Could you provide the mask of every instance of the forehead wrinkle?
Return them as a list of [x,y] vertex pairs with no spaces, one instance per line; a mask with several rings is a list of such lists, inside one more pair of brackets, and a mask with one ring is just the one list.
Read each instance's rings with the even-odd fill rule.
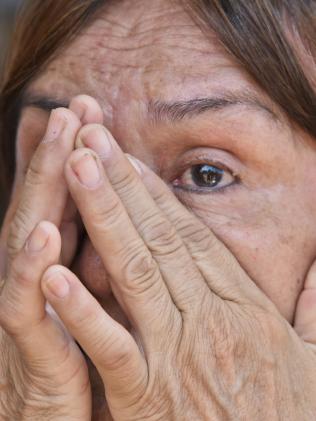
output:
[[[168,101],[180,101],[184,90],[187,94],[203,96],[203,92],[212,92],[215,86],[220,91],[224,78],[227,85],[233,82],[222,77],[222,68],[237,66],[227,54],[223,52],[215,37],[213,42],[203,34],[199,28],[188,19],[187,14],[173,16],[166,13],[171,7],[164,8],[164,14],[157,14],[161,19],[153,18],[152,10],[161,10],[150,5],[144,16],[133,17],[125,25],[125,18],[120,7],[112,9],[118,14],[105,12],[74,40],[55,61],[56,72],[52,77],[61,93],[66,91],[69,96],[84,93],[94,96],[102,104],[109,121],[130,115],[130,109],[136,110],[135,103],[142,103],[145,110],[149,101],[163,100]],[[46,93],[56,91],[52,85]],[[237,83],[243,79],[238,76]],[[61,81],[61,74],[66,82]],[[49,66],[55,66],[53,61]],[[169,20],[170,26],[165,25]]]
[[[99,20],[102,26],[106,23],[112,33],[114,28],[118,36],[129,37],[145,32],[151,31],[156,27],[164,26],[170,30],[173,25],[170,25],[170,19],[179,24],[180,20],[187,23],[189,16],[182,5],[177,1],[156,0],[151,2],[140,0],[122,0],[118,2],[113,2],[101,9],[99,16]],[[124,16],[124,24],[122,21],[122,16]],[[190,17],[190,22],[194,22]]]
[[[130,7],[130,2],[117,2],[112,8],[105,8],[103,12],[69,47],[63,55],[63,73],[71,77],[86,73],[84,78],[93,85],[93,79],[104,85],[109,81],[114,82],[120,79],[120,83],[126,83],[130,77],[138,79],[154,72],[158,73],[162,70],[167,74],[170,70],[183,76],[191,72],[199,71],[187,65],[188,60],[194,53],[196,61],[200,53],[202,62],[207,54],[214,56],[214,46],[205,37],[197,26],[182,9],[178,8],[164,7],[165,2],[157,2],[156,7],[146,7],[145,13],[129,19],[127,14],[128,23],[122,17],[124,5]],[[85,72],[87,61],[91,71],[91,76]],[[172,25],[169,24],[172,18]]]
[[[159,46],[179,49],[184,48],[189,51],[193,48],[202,50],[209,49],[210,45],[207,41],[201,30],[184,11],[183,8],[172,6],[164,7],[166,2],[158,2],[154,8],[151,1],[150,7],[144,6],[144,2],[140,2],[144,10],[143,14],[138,12],[133,17],[133,12],[136,8],[133,1],[133,7],[125,17],[124,13],[124,26],[122,23],[122,15],[124,11],[124,5],[130,6],[130,2],[123,1],[111,8],[106,8],[102,15],[96,20],[83,32],[83,36],[92,39],[92,44],[87,48],[91,56],[91,48],[98,51],[100,55],[100,47],[105,55],[109,52],[125,53],[139,51],[148,48],[154,47],[155,52]],[[130,57],[126,57],[125,64],[129,64]],[[151,54],[147,54],[147,59],[154,53],[151,50]]]
[[[84,61],[89,60],[91,70],[94,76],[103,84],[108,80],[121,78],[126,85],[128,80],[137,79],[141,75],[144,77],[153,74],[159,75],[160,80],[162,74],[168,77],[176,74],[181,80],[188,76],[205,78],[213,66],[216,59],[216,65],[231,67],[231,63],[228,63],[218,51],[208,51],[193,39],[190,36],[187,43],[181,35],[176,35],[181,38],[182,44],[177,42],[176,37],[167,37],[167,39],[161,39],[160,34],[155,41],[142,40],[142,42],[134,44],[129,42],[122,43],[121,45],[113,44],[106,38],[102,38],[91,48],[87,48],[86,52],[82,53],[78,57],[82,58]],[[194,62],[200,60],[200,66],[193,66],[189,60],[194,56]],[[177,56],[174,55],[174,51],[177,51]]]
[[[147,61],[156,56],[160,56],[167,53],[158,48],[169,49],[171,54],[175,49],[179,52],[183,51],[187,53],[198,52],[202,54],[214,52],[214,47],[207,43],[202,44],[201,35],[193,32],[185,32],[180,29],[189,26],[183,25],[172,32],[166,27],[152,28],[148,29],[148,33],[144,32],[140,34],[136,34],[127,36],[119,36],[112,32],[106,33],[102,27],[99,31],[94,29],[94,32],[84,34],[86,41],[86,46],[81,49],[91,57],[95,55],[96,57],[105,56],[109,53],[133,53],[137,52],[140,56],[142,54]],[[127,66],[132,58],[127,54],[124,61]]]

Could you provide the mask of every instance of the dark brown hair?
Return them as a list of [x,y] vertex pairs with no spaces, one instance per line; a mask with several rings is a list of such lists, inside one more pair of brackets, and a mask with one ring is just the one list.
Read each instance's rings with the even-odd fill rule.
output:
[[[286,113],[291,120],[316,139],[316,94],[297,52],[284,29],[300,35],[301,49],[309,53],[311,57],[315,57],[316,31],[316,0],[188,0],[182,1],[189,8],[201,25],[215,32],[228,52],[234,56],[238,61],[265,91]],[[108,0],[27,0],[17,20],[15,33],[8,58],[1,90],[0,105],[0,125],[2,181],[7,194],[6,201],[12,187],[15,167],[15,144],[16,128],[18,123],[20,98],[29,83],[55,54],[92,19],[97,10],[109,2]]]

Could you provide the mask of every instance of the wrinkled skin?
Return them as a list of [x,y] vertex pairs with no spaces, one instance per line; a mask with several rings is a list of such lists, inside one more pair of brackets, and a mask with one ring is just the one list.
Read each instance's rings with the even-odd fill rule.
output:
[[[137,157],[159,173],[166,182],[170,183],[195,162],[219,162],[242,179],[240,185],[217,194],[201,195],[178,192],[180,199],[226,244],[259,287],[269,296],[288,320],[292,320],[296,300],[306,273],[315,255],[316,238],[313,222],[316,210],[316,203],[313,199],[316,187],[316,156],[314,142],[298,130],[291,128],[282,114],[258,89],[236,64],[221,51],[215,39],[213,43],[206,39],[183,12],[159,2],[149,8],[144,16],[142,7],[131,8],[129,1],[109,10],[56,59],[30,87],[30,92],[40,95],[57,96],[66,101],[78,94],[87,93],[96,98],[102,106],[105,126],[112,132],[124,151]],[[276,113],[282,122],[276,121],[265,112],[245,106],[234,106],[218,112],[210,111],[177,123],[162,122],[154,124],[149,120],[146,110],[149,101],[175,101],[223,94],[227,90],[242,91],[251,90]],[[21,119],[18,139],[19,157],[18,176],[20,180],[13,201],[18,194],[23,173],[37,144],[45,130],[46,118],[40,110],[26,109]],[[104,273],[99,260],[86,244],[79,270],[80,278],[93,289],[101,288],[100,284],[104,285]],[[203,159],[197,159],[201,152]]]
[[[54,97],[59,102],[68,104],[71,98],[83,92],[95,97],[101,106],[102,112],[94,105],[86,104],[86,114],[81,116],[78,103],[66,117],[73,122],[73,140],[67,140],[67,150],[62,150],[65,162],[75,145],[75,136],[83,123],[103,123],[114,136],[123,151],[137,157],[161,177],[185,206],[223,242],[242,267],[234,261],[234,266],[249,289],[236,297],[254,312],[263,307],[269,316],[251,326],[249,335],[253,337],[258,330],[271,331],[271,343],[279,336],[287,336],[289,327],[279,317],[274,307],[253,288],[250,278],[266,294],[286,320],[293,322],[296,304],[307,272],[314,260],[316,247],[315,219],[316,153],[313,140],[296,127],[289,124],[283,113],[221,49],[215,37],[208,41],[182,10],[163,1],[155,2],[155,6],[139,1],[139,7],[131,8],[130,2],[123,2],[108,9],[45,69],[29,88],[29,95]],[[63,263],[71,268],[99,300],[107,312],[129,329],[129,323],[117,303],[124,307],[122,294],[104,256],[99,257],[101,248],[94,235],[85,236],[79,255],[71,262],[77,247],[77,227],[70,222],[75,219],[73,205],[69,200],[63,217],[67,188],[73,186],[68,172],[67,184],[49,210],[44,207],[39,219],[49,220],[59,227],[62,219],[68,221],[63,239]],[[16,220],[22,225],[23,221],[15,215],[24,192],[25,172],[46,129],[48,113],[32,105],[24,109],[20,121],[17,140],[17,171],[15,188],[2,232],[2,245],[8,244],[7,267],[16,260],[22,260],[20,249],[38,221],[32,220],[27,227],[17,228]],[[252,104],[234,105],[173,121],[148,115],[148,105],[160,101],[170,102],[224,95],[232,91],[238,93],[252,92],[271,112]],[[208,194],[197,194],[188,174],[190,167],[198,164],[212,164],[224,169],[227,186],[217,191],[208,190]],[[225,272],[223,276],[224,293],[211,288],[212,293],[220,297],[217,315],[202,312],[198,317],[211,323],[223,318],[225,334],[233,338],[223,350],[215,350],[221,359],[235,346],[234,333],[237,327],[227,316],[226,299],[234,285]],[[291,331],[289,337],[281,343],[278,353],[288,348],[290,359],[306,361],[306,367],[313,363],[313,358]],[[139,419],[148,415],[138,412],[126,414],[115,396],[112,411],[116,419]],[[58,250],[50,250],[49,257],[38,270],[37,279],[50,265],[58,262]],[[81,215],[89,211],[83,206],[82,194],[73,187],[71,191]],[[67,319],[62,307],[55,303],[56,310],[72,332],[75,322]],[[100,368],[98,357],[94,361],[104,382],[108,385],[108,373]],[[82,372],[78,395],[85,391],[86,373]],[[184,371],[180,363],[187,358],[188,347],[179,356],[179,370]],[[215,416],[224,416],[216,406],[207,409]],[[79,363],[81,356],[75,344],[69,339],[75,355]],[[50,191],[52,184],[47,182],[47,197],[54,195],[57,190]],[[124,310],[133,321],[135,316],[126,304]],[[20,242],[15,244],[17,236],[12,236],[12,227],[19,232]],[[86,337],[76,337],[86,351]],[[291,364],[280,368],[282,373],[290,368],[299,376]],[[281,388],[289,396],[297,391],[286,391],[286,379]],[[187,413],[197,417],[196,408],[187,408]],[[239,353],[246,352],[246,342],[241,342]],[[249,417],[259,416],[255,406]],[[216,345],[207,342],[206,350],[200,349],[201,353]],[[251,343],[249,353],[255,352],[256,344]],[[278,322],[274,325],[269,318],[271,314]],[[163,413],[158,415],[165,419],[172,415]],[[227,414],[234,416],[234,411],[226,408]],[[298,367],[305,374],[305,363]],[[206,322],[205,332],[213,325]],[[142,330],[138,322],[133,330]],[[110,284],[117,299],[110,294]],[[200,371],[200,361],[193,361]],[[102,392],[94,391],[95,396],[102,396]],[[49,152],[42,151],[41,160]],[[263,335],[258,344],[268,337]],[[66,272],[72,280],[75,275]],[[163,326],[157,326],[159,335]]]

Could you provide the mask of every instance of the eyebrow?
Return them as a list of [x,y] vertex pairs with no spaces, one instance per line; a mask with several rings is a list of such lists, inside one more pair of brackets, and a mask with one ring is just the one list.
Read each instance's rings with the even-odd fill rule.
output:
[[[177,123],[185,119],[196,117],[208,111],[219,111],[238,106],[243,106],[256,111],[262,112],[274,120],[280,120],[275,112],[250,91],[242,92],[227,92],[221,95],[212,97],[203,97],[171,102],[167,102],[158,100],[152,100],[148,102],[147,110],[150,120],[156,124],[167,122]],[[46,96],[27,94],[22,99],[21,104],[21,108],[32,106],[43,110],[49,112],[57,108],[69,106],[69,101]]]
[[243,106],[256,111],[262,112],[275,120],[280,119],[277,115],[269,106],[265,104],[250,92],[245,92],[243,93],[226,93],[219,96],[198,98],[173,102],[150,101],[148,105],[148,112],[151,119],[156,123],[165,122],[163,121],[179,122],[185,119],[197,116],[209,111],[215,112],[238,106]]

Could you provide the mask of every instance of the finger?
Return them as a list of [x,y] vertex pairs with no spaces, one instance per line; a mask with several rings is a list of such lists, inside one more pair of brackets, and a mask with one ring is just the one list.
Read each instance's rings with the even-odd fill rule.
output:
[[79,119],[83,125],[95,123],[96,124],[103,124],[103,113],[102,109],[97,101],[93,97],[86,95],[78,95],[72,99],[69,105],[69,109],[76,114]]
[[215,235],[211,230],[179,201],[173,191],[152,171],[143,163],[134,158],[142,170],[142,181],[159,208],[174,227],[186,246],[189,252],[204,278],[209,288],[217,295],[224,299],[238,301],[244,298],[248,298],[252,302],[261,302],[266,299],[263,294],[246,274],[234,256],[230,251]]
[[26,176],[24,188],[21,196],[21,200],[10,228],[10,232],[7,245],[10,261],[20,251],[30,233],[39,221],[43,220],[47,220],[59,226],[61,221],[67,198],[68,190],[63,177],[64,164],[71,151],[73,150],[75,137],[81,124],[79,120],[74,113],[67,109],[61,108],[52,111],[45,136],[35,152],[31,162]]
[[[140,168],[131,157],[127,157],[121,150],[109,132],[104,127],[96,126],[85,126],[78,134],[76,146],[79,138],[83,144],[95,151],[103,161],[107,176],[114,190],[119,197],[136,229],[157,263],[162,277],[166,284],[173,300],[181,311],[188,309],[192,310],[193,303],[200,303],[201,296],[205,296],[206,290],[205,285],[187,249],[178,235],[174,227],[157,206],[141,180]],[[111,144],[111,152],[107,153],[107,143]]]
[[[112,201],[120,199],[124,207],[117,212],[127,213],[140,236],[156,261],[163,279],[165,282],[173,300],[181,311],[192,308],[193,302],[198,303],[201,297],[205,295],[206,291],[205,285],[187,249],[178,235],[174,227],[157,206],[142,182],[138,167],[134,165],[121,150],[109,132],[100,126],[85,126],[79,133],[78,137],[83,144],[97,152],[103,163],[109,183],[105,182],[107,201],[112,197]],[[100,246],[103,241],[100,237]]]
[[[16,256],[12,262],[7,279],[2,292],[0,309],[1,313],[1,319],[8,332],[13,335],[21,329],[21,335],[23,333],[25,326],[36,325],[45,317],[44,298],[41,292],[39,280],[43,272],[48,266],[58,262],[60,247],[60,237],[58,231],[55,226],[45,221],[38,224],[34,229],[21,252]],[[17,313],[16,317],[12,317],[12,311]],[[17,324],[17,330],[13,329],[16,322]]]
[[97,368],[104,382],[107,396],[115,399],[115,396],[124,397],[132,400],[136,398],[135,394],[145,389],[147,382],[148,376],[146,363],[132,336],[126,331],[124,327],[111,318],[71,271],[61,266],[53,266],[47,270],[42,279],[42,290],[47,300],[56,312],[71,334],[78,342]]
[[[119,198],[115,193],[106,177],[101,163],[91,150],[85,149],[80,149],[73,152],[66,166],[65,172],[70,191],[77,205],[90,238],[101,258],[110,276],[111,287],[120,303],[128,315],[130,320],[145,338],[149,334],[152,338],[156,334],[153,321],[157,319],[161,314],[165,315],[165,324],[169,323],[169,315],[175,313],[174,304],[160,274],[158,266],[134,227]],[[166,328],[160,319],[159,329]]]
[[[73,243],[77,238],[75,228],[76,210],[66,216],[66,220],[63,220],[63,213],[67,199],[67,190],[63,178],[63,169],[65,160],[74,147],[74,141],[76,133],[81,126],[80,119],[85,123],[99,123],[103,121],[102,111],[98,103],[92,98],[86,95],[79,95],[72,100],[68,109],[60,108],[52,111],[49,121],[47,131],[32,160],[27,175],[21,203],[11,226],[11,232],[8,243],[8,249],[10,257],[20,250],[30,232],[41,219],[50,220],[58,226],[63,225],[63,232],[68,235],[71,230],[71,236],[67,238],[67,241],[63,241],[63,247],[68,249],[62,254],[70,260],[77,245]],[[54,206],[51,206],[51,197],[54,197]]]
[[67,350],[65,346],[67,342],[64,334],[46,313],[45,308],[45,300],[41,291],[40,282],[42,275],[47,268],[58,261],[60,250],[60,238],[57,228],[49,222],[41,222],[35,228],[21,251],[13,260],[7,281],[4,286],[0,299],[0,325],[14,340],[17,345],[29,362],[55,360],[64,358]]
[[316,262],[314,262],[307,276],[305,283],[304,288],[299,297],[297,304],[294,322],[294,328],[298,335],[306,342],[311,344],[316,345]]
[[[82,225],[79,221],[77,209],[70,195],[65,206],[65,210],[60,227],[60,232],[62,239],[61,261],[63,265],[70,266],[76,252],[78,243],[78,239],[82,231]],[[72,99],[69,105],[69,109],[78,117],[82,124],[102,124],[103,120],[103,112],[97,101],[93,98],[87,95],[78,95]]]

